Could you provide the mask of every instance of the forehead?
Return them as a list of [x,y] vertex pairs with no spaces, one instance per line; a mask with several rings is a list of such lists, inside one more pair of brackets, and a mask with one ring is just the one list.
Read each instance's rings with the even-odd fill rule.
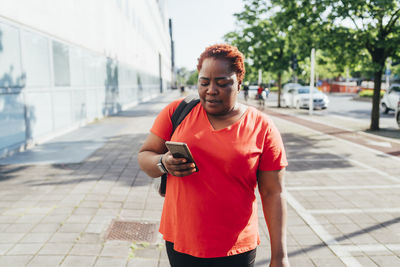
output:
[[198,76],[231,76],[235,74],[232,70],[231,66],[229,61],[225,59],[207,58],[203,61],[199,74],[201,74]]

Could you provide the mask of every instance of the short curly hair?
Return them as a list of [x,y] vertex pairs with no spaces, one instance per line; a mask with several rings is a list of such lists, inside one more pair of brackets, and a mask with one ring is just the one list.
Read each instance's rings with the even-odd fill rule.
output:
[[223,59],[228,60],[230,63],[232,71],[236,73],[238,80],[240,83],[243,81],[245,73],[244,58],[243,54],[239,51],[237,47],[227,44],[216,44],[206,48],[202,53],[198,59],[197,70],[200,71],[203,63],[204,59],[208,58]]

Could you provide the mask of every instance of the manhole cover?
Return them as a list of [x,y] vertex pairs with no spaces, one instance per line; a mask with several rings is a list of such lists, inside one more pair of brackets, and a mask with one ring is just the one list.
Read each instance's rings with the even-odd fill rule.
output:
[[139,241],[152,243],[156,242],[157,236],[157,224],[155,223],[132,221],[113,220],[107,231],[106,236],[106,240],[116,240]]

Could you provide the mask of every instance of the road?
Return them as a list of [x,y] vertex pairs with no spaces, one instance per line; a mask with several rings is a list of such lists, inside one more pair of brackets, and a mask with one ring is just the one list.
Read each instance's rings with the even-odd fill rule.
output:
[[[328,96],[330,101],[328,109],[324,110],[318,110],[314,111],[314,115],[323,117],[328,116],[339,116],[345,119],[353,120],[357,120],[358,123],[362,123],[366,128],[370,125],[371,117],[372,104],[370,101],[360,100],[355,100],[354,95],[344,94],[329,94]],[[380,113],[380,128],[385,128],[385,129],[394,131],[399,129],[394,117],[394,112],[392,111],[387,114]],[[276,106],[277,102],[277,94],[272,92],[267,100],[267,106]],[[305,114],[308,110],[303,110]],[[243,94],[239,97],[243,98]]]

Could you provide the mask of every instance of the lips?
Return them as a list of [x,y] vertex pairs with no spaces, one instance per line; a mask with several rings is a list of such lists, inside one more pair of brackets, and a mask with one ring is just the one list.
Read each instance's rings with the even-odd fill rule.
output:
[[214,99],[206,99],[206,102],[210,103],[215,104],[221,103],[222,101]]

